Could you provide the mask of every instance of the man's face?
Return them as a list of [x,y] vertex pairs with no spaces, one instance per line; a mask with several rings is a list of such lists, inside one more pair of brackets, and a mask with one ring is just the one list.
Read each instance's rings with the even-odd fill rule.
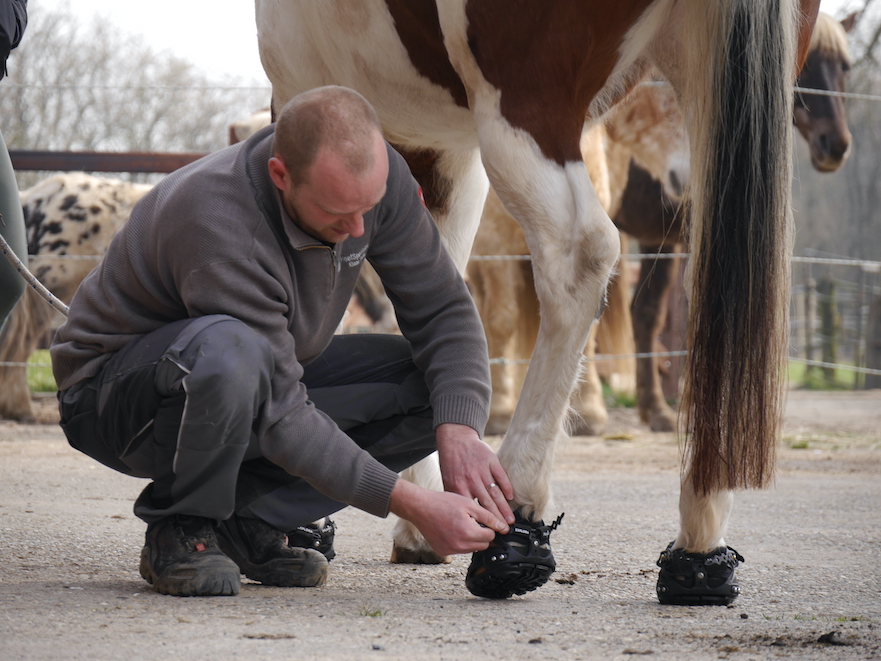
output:
[[373,166],[359,175],[353,175],[333,152],[325,148],[320,149],[313,164],[307,172],[306,181],[294,188],[282,162],[277,157],[270,160],[270,173],[274,182],[281,192],[286,211],[302,230],[313,237],[329,243],[340,243],[349,236],[360,237],[364,232],[364,214],[377,205],[385,194],[389,167],[384,141],[378,134],[376,138]]

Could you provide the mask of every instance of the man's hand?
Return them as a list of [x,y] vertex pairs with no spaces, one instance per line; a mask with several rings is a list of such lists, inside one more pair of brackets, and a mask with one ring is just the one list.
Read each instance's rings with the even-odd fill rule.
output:
[[507,532],[508,526],[470,499],[458,494],[426,489],[400,478],[392,491],[389,507],[390,511],[415,525],[435,552],[442,556],[472,552],[486,549],[495,536],[495,532]]
[[[480,439],[478,433],[469,426],[447,423],[436,427],[437,445],[442,476],[445,489],[477,501],[480,506],[495,516],[511,524],[516,520],[508,503],[514,496],[513,488],[496,455],[489,446]],[[499,532],[507,533],[507,528]]]

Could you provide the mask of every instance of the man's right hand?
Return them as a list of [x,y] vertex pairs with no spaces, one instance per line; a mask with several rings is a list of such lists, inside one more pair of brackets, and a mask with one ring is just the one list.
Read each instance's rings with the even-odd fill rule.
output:
[[508,533],[508,525],[472,500],[458,494],[425,489],[400,478],[392,491],[389,508],[391,512],[413,523],[422,534],[435,552],[442,556],[467,553],[486,549],[497,533]]

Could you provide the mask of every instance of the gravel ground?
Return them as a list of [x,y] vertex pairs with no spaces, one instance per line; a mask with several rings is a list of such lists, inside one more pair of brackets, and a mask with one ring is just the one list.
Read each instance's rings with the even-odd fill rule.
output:
[[[351,509],[338,513],[337,555],[326,586],[318,589],[282,589],[245,582],[239,597],[203,599],[157,595],[136,573],[144,525],[131,514],[132,502],[145,482],[117,474],[69,448],[56,424],[21,425],[0,422],[0,659],[32,659],[297,658],[340,659],[632,659],[648,655],[654,659],[881,659],[881,572],[876,563],[881,544],[881,390],[867,393],[791,393],[775,488],[738,494],[727,540],[748,560],[738,571],[744,594],[730,607],[662,607],[655,600],[656,557],[676,533],[677,519],[678,449],[671,435],[645,433],[630,410],[613,410],[607,437],[577,437],[558,449],[554,478],[555,510],[567,515],[552,539],[559,568],[549,583],[533,593],[499,602],[474,598],[463,586],[468,557],[456,557],[450,566],[389,565],[391,523]],[[51,400],[45,400],[41,418],[50,424],[55,414]]]

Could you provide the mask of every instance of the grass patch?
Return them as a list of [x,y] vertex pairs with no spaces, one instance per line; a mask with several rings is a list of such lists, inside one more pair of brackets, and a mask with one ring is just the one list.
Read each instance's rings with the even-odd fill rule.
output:
[[386,612],[379,608],[371,606],[362,606],[359,612],[359,616],[375,618],[383,616]]
[[[826,371],[822,368],[814,366],[809,366],[804,363],[789,361],[788,368],[789,383],[798,389],[821,391],[855,390],[857,373],[846,369],[837,369],[831,371],[831,378],[827,378]],[[845,365],[847,363],[839,363]]]
[[39,365],[47,365],[51,362],[48,350],[36,350],[28,360],[27,377],[27,383],[31,392],[57,392],[57,385],[53,376],[51,367],[45,367]]
[[607,408],[635,408],[637,404],[635,395],[623,393],[615,391],[606,383],[602,383],[603,393],[603,398]]

